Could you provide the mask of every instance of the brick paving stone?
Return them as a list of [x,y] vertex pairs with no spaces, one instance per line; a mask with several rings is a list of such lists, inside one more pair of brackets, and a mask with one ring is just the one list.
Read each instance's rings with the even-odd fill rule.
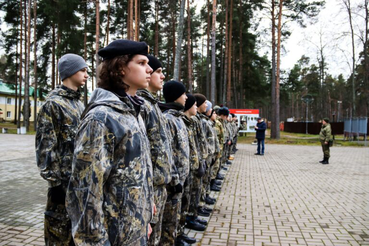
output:
[[[186,229],[185,232],[199,240],[197,245],[334,245],[369,245],[369,208],[368,204],[369,190],[369,153],[368,148],[336,147],[331,148],[330,165],[322,165],[318,163],[321,157],[321,148],[317,146],[298,146],[266,145],[266,154],[262,156],[254,156],[255,146],[248,144],[238,144],[239,149],[232,164],[227,171],[221,171],[226,175],[221,192],[211,192],[211,196],[217,198],[217,203],[212,207],[214,211],[210,218],[203,218],[210,222],[205,233]],[[43,215],[46,199],[47,184],[40,176],[36,165],[34,153],[34,136],[7,135],[0,135],[0,148],[4,154],[0,157],[0,184],[2,188],[0,192],[0,245],[44,245],[43,232]]]

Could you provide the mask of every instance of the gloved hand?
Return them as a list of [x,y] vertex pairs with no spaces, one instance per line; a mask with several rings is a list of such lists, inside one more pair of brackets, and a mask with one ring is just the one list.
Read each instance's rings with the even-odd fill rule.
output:
[[60,186],[57,186],[50,188],[48,192],[52,203],[59,204],[65,204],[65,201],[66,195],[62,186],[63,185],[58,185]]
[[170,189],[171,193],[179,193],[183,191],[183,188],[181,184],[180,183],[175,186],[170,186]]
[[204,161],[202,162],[200,162],[199,166],[199,170],[198,168],[196,176],[200,178],[203,177],[206,171],[206,162]]

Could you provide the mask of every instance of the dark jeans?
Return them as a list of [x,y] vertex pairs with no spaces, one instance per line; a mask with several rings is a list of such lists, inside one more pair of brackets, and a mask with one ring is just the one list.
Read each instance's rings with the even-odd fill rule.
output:
[[[265,148],[264,143],[264,139],[257,139],[258,144],[257,151],[258,154],[264,154],[264,150]],[[260,145],[262,145],[261,153],[260,151]]]

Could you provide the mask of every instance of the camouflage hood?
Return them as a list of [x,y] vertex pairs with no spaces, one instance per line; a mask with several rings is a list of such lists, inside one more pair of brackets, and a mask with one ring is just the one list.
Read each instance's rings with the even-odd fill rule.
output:
[[75,91],[63,85],[58,85],[55,89],[50,92],[47,98],[52,98],[56,96],[66,97],[72,99],[78,99],[78,101],[81,97],[81,94],[79,90]]
[[83,119],[88,112],[94,108],[98,106],[107,106],[112,108],[116,111],[121,112],[129,112],[135,114],[134,108],[131,102],[128,97],[120,97],[112,92],[101,88],[97,88],[92,94],[88,105],[83,113],[81,117]]

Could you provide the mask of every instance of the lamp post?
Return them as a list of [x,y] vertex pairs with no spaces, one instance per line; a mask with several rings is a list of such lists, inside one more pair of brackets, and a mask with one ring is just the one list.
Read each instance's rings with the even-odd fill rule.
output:
[[314,101],[314,99],[311,95],[307,94],[300,99],[306,103],[306,134],[308,134],[308,109],[309,103],[310,103]]
[[340,118],[340,107],[342,103],[342,101],[337,101],[338,106],[337,113],[337,122],[339,122]]

